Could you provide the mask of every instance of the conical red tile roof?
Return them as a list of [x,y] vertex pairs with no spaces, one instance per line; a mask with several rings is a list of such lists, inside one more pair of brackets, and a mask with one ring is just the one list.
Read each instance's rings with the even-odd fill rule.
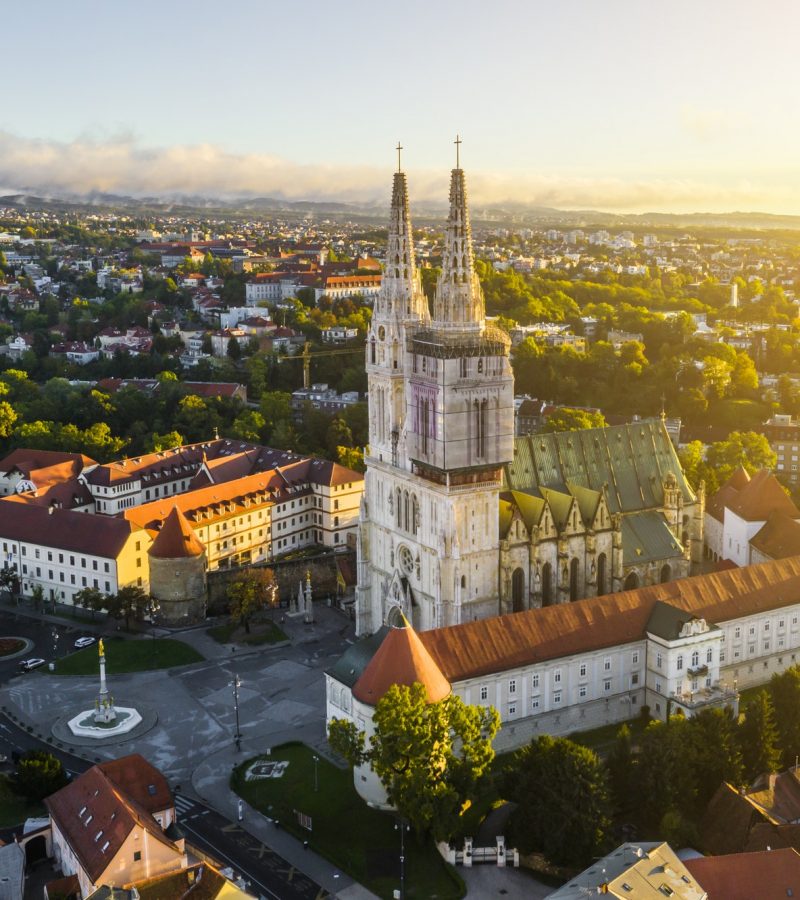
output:
[[189,522],[181,511],[175,506],[165,520],[149,551],[150,556],[170,559],[201,556],[205,549],[204,545],[197,537]]
[[419,682],[425,687],[429,702],[438,702],[450,694],[451,686],[411,626],[404,620],[404,626],[392,628],[388,633],[353,688],[353,697],[374,707],[392,685],[410,686]]

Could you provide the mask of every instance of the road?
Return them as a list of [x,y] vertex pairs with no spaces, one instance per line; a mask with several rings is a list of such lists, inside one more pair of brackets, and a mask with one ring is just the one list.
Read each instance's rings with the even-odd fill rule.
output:
[[[327,891],[241,827],[200,802],[176,792],[175,799],[177,817],[189,842],[224,866],[228,866],[252,885],[253,892],[271,900],[323,900],[331,895]],[[84,635],[97,634],[100,629],[83,626],[53,625],[3,610],[0,614],[0,635],[15,635],[33,640],[34,646],[22,658],[40,656],[49,661],[72,651],[74,639]],[[90,767],[92,763],[38,739],[0,713],[0,753],[8,757],[9,763],[4,767],[10,772],[12,756],[30,750],[46,750],[59,758],[71,776],[77,776]],[[0,684],[19,674],[18,659],[0,661]],[[54,626],[58,634],[57,643],[53,636]]]
[[242,828],[239,824],[228,820],[203,804],[176,792],[175,803],[179,823],[189,841],[211,856],[230,866],[264,896],[278,900],[323,900],[331,895],[316,883]]

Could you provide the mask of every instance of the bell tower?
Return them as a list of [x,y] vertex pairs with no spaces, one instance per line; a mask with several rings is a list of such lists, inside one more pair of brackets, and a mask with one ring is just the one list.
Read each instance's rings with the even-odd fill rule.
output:
[[[392,281],[387,281],[379,315],[377,302],[370,341],[375,340],[375,363],[371,344],[367,348],[370,379],[370,422],[386,422],[391,439],[391,423],[400,418],[392,405],[394,419],[386,418],[387,403],[373,392],[395,381],[398,372],[403,386],[396,392],[406,405],[397,435],[397,454],[383,431],[369,450],[361,533],[364,582],[371,586],[358,594],[358,633],[369,633],[402,614],[420,631],[499,614],[499,533],[498,512],[503,466],[513,459],[513,377],[509,360],[510,342],[506,334],[486,321],[484,301],[474,262],[465,178],[458,156],[451,174],[450,200],[441,271],[437,284],[432,318],[412,302],[404,320],[389,328]],[[404,204],[393,202],[387,269],[402,264],[403,254],[392,251],[399,229],[394,215]],[[386,335],[404,331],[402,361],[387,353]],[[384,357],[378,352],[384,340]]]

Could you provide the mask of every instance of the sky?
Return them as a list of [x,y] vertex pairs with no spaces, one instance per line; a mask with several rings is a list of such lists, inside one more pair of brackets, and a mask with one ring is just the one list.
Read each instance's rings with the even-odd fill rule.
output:
[[291,199],[386,200],[400,139],[412,200],[446,200],[456,133],[462,136],[461,155],[473,202],[521,201],[568,209],[687,212],[745,210],[800,214],[800,119],[798,115],[800,6],[795,0],[635,0],[377,0],[305,0],[301,3],[270,0],[159,2],[152,0],[33,0],[4,4],[2,15],[4,88],[0,102],[0,189],[53,193],[99,191],[137,195],[273,196]]

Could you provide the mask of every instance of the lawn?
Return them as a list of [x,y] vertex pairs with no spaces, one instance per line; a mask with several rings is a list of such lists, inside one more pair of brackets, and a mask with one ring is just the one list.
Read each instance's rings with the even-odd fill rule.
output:
[[599,727],[595,729],[573,733],[568,736],[571,741],[589,747],[602,757],[611,749],[615,742],[617,734],[623,725],[627,725],[631,733],[631,739],[635,743],[646,727],[650,720],[646,720],[639,715],[632,719]]
[[288,639],[285,633],[271,619],[263,622],[251,622],[251,631],[249,635],[238,622],[232,622],[208,629],[207,634],[219,643],[232,643],[252,645],[258,645],[268,643],[278,643]]
[[[352,771],[339,769],[323,758],[318,761],[318,791],[314,790],[314,772],[313,751],[300,743],[289,743],[272,749],[271,755],[253,758],[236,768],[232,776],[232,788],[251,805],[266,815],[279,820],[282,826],[302,840],[308,840],[312,848],[380,897],[391,898],[393,890],[399,888],[400,835],[395,829],[395,816],[369,808],[354,791]],[[412,833],[405,837],[405,877],[406,897],[410,900],[429,898],[456,900],[464,895],[464,884],[430,842],[420,846]],[[246,781],[243,773],[256,759],[273,762],[285,759],[289,764],[281,778]],[[312,832],[301,828],[297,821],[297,812],[311,816]]]
[[[110,675],[166,668],[202,661],[203,657],[194,648],[183,642],[168,638],[153,639],[147,638],[137,640],[116,638],[105,640],[106,673]],[[90,675],[99,673],[98,648],[96,644],[77,651],[57,661],[56,672],[62,675]]]
[[0,828],[9,828],[22,823],[28,818],[46,815],[43,805],[39,803],[30,803],[14,792],[6,776],[0,776]]

